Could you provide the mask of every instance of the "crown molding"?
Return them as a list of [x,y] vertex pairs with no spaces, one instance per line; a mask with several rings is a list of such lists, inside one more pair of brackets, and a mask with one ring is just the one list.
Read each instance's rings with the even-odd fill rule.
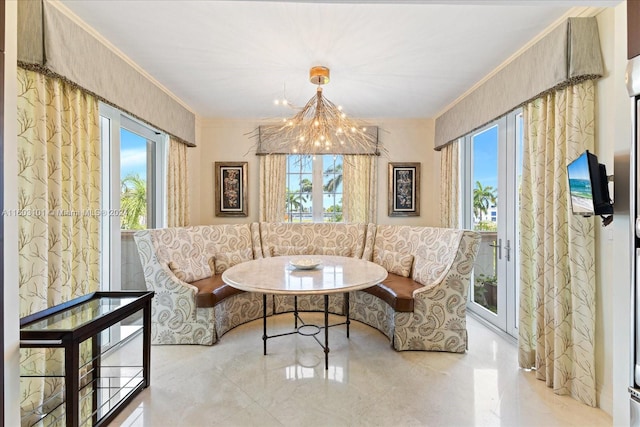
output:
[[491,72],[453,101],[437,113],[435,117],[439,117],[452,108],[503,69],[532,46],[571,17],[594,17],[605,9],[601,7],[574,7],[569,10],[540,33],[519,49]]
[[174,100],[190,112],[195,115],[195,111],[176,95],[159,82],[108,40],[85,22],[58,0],[43,0],[54,7],[91,35],[138,72],[164,92]]

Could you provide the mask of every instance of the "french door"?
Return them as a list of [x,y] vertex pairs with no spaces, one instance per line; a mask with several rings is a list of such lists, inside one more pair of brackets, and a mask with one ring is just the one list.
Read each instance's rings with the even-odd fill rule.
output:
[[102,230],[102,249],[101,290],[142,290],[146,289],[137,250],[133,238],[134,231],[142,229],[162,227],[165,223],[165,195],[166,140],[163,134],[126,115],[120,111],[105,104],[100,104],[100,113],[102,156],[102,204],[103,212],[101,224]]
[[464,137],[462,144],[462,215],[464,228],[475,230],[482,235],[480,247],[474,267],[473,279],[470,284],[468,309],[510,335],[517,336],[518,297],[519,293],[518,266],[518,219],[522,162],[522,113],[517,110]]

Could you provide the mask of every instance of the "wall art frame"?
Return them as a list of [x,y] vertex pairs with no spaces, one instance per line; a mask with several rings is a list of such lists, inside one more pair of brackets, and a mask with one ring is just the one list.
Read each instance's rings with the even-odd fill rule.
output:
[[214,169],[215,217],[244,217],[248,216],[247,196],[247,176],[248,162],[214,162]]
[[389,162],[388,167],[388,216],[392,217],[401,216],[420,216],[420,162]]

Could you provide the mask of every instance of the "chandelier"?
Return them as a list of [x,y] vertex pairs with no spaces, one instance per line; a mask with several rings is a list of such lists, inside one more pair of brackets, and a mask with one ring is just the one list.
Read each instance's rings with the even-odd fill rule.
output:
[[[342,109],[323,96],[322,86],[330,81],[330,70],[323,66],[315,66],[310,69],[310,82],[317,85],[316,93],[292,118],[284,119],[280,123],[260,126],[257,130],[257,136],[259,140],[258,153],[280,153],[310,155],[323,154],[379,154],[377,127],[368,127],[362,123],[349,118]],[[291,105],[285,100],[284,105]]]

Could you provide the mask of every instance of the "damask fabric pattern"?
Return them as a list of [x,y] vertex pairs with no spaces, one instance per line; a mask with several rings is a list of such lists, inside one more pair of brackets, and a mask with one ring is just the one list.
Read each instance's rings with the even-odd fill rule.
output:
[[362,259],[372,262],[373,256],[374,245],[377,227],[375,223],[368,223],[367,226],[365,238],[364,248],[362,256]]
[[259,223],[255,222],[250,225],[254,258],[255,259],[263,258],[260,230]]
[[[138,231],[134,236],[140,255],[147,288],[156,292],[152,302],[152,343],[157,344],[214,344],[217,339],[215,331],[215,310],[220,310],[218,306],[210,308],[196,308],[195,299],[198,289],[177,279],[167,266],[172,260],[207,254],[214,257],[226,253],[241,251],[253,253],[253,242],[250,224],[228,224]],[[250,310],[246,315],[249,320],[253,312]]]
[[440,211],[441,227],[454,228],[459,226],[459,193],[460,189],[459,176],[459,143],[455,141],[441,148],[440,154],[441,164],[440,162],[441,172],[441,207]]
[[185,282],[189,283],[209,277],[214,274],[216,269],[214,257],[202,254],[193,257],[184,259],[182,258],[178,261],[173,260],[168,263],[170,270],[175,274],[177,278]]
[[287,156],[278,154],[270,154],[259,157],[260,161],[259,178],[260,185],[259,202],[259,220],[276,222],[283,221],[285,217],[285,203],[284,203],[286,192],[286,162]]
[[445,273],[450,270],[456,254],[451,248],[457,248],[464,232],[463,230],[429,227],[421,227],[378,225],[374,246],[374,261],[378,252],[387,251],[413,255],[415,260],[413,264],[412,279],[426,286],[430,286],[441,282]]
[[365,155],[345,155],[343,163],[343,186],[344,184],[343,204],[344,216],[345,222],[354,223],[369,223],[375,221],[376,217],[377,197],[377,164],[378,160],[377,156]]
[[421,278],[425,287],[414,291],[414,313],[394,313],[393,345],[396,350],[428,350],[458,352],[464,352],[467,346],[466,317],[466,304],[471,272],[480,242],[480,234],[471,231],[425,227],[378,225],[376,233],[374,252],[381,250],[390,250],[414,255],[413,279]]
[[[59,80],[18,68],[18,133],[17,138],[18,160],[18,224],[20,238],[18,252],[20,316],[23,317],[97,290],[99,286],[100,232],[100,141],[97,99]],[[61,388],[61,383],[54,378],[33,378],[21,381],[21,409],[28,410],[38,407]],[[47,371],[60,372],[64,362],[64,353],[51,349],[29,349],[21,354],[22,372],[28,375]],[[83,344],[80,357],[85,360],[91,349]],[[83,405],[80,412],[85,415],[89,409],[87,405]]]
[[380,298],[362,291],[350,292],[349,303],[349,313],[351,319],[359,321],[375,328],[382,332],[389,340],[393,341],[395,313],[392,307]]
[[[302,254],[313,255],[339,255],[359,258],[363,252],[363,245],[365,240],[366,224],[350,224],[342,223],[338,224],[322,223],[307,224],[291,223],[260,223],[260,229],[264,257]],[[301,310],[318,311],[324,310],[324,300],[322,295],[312,295],[298,298],[298,306]],[[276,313],[294,311],[294,298],[290,296],[275,295],[274,300]],[[344,314],[343,295],[334,295],[329,300],[329,311],[333,313]]]
[[[245,292],[225,299],[219,304],[214,307],[215,315],[215,323],[216,335],[218,339],[227,332],[237,326],[262,317],[263,313],[263,299],[262,294],[249,292]],[[267,316],[273,315],[273,300],[271,295],[267,295]]]
[[468,346],[468,340],[466,326],[466,307],[467,297],[473,265],[478,251],[481,238],[479,234],[471,231],[463,231],[453,262],[439,282],[414,291],[414,313],[397,313],[395,319],[395,328],[393,342],[395,350],[423,350],[456,352],[463,353]]
[[169,145],[167,188],[167,219],[168,227],[181,227],[189,225],[189,212],[190,210],[188,192],[188,171],[189,169],[187,151],[187,145],[170,136]]
[[595,297],[594,235],[594,219],[571,215],[566,166],[586,149],[593,151],[595,134],[595,83],[589,80],[549,94],[526,105],[523,110],[524,120],[524,145],[520,226],[521,237],[520,254],[521,263],[520,278],[519,361],[522,368],[536,368],[536,377],[542,380],[558,394],[567,394],[590,406],[596,406],[595,363],[594,341],[596,308]]
[[248,261],[253,259],[253,248],[246,248],[233,251],[218,251],[214,257],[215,263],[215,274],[221,274],[229,268],[242,262]]
[[410,275],[414,258],[412,254],[404,254],[399,252],[389,251],[382,249],[374,250],[374,262],[385,268],[388,272],[402,276],[407,277]]
[[334,254],[338,247],[342,255],[360,258],[363,252],[364,237],[366,230],[366,224],[324,223],[305,224],[295,223],[268,223],[264,222],[259,224],[264,257],[270,257],[274,252],[274,248],[284,248],[288,247],[307,248],[315,254],[325,254],[325,250]]

